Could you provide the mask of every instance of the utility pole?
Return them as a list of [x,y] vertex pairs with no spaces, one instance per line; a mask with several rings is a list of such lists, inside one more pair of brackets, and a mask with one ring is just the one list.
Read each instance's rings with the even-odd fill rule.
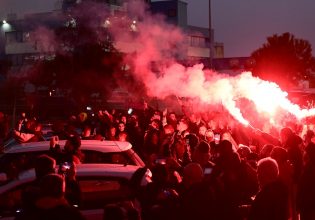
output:
[[214,45],[214,40],[212,34],[212,24],[211,7],[211,0],[209,0],[209,15],[208,13],[209,17],[209,56],[210,68],[213,68],[213,63],[214,47],[213,43]]

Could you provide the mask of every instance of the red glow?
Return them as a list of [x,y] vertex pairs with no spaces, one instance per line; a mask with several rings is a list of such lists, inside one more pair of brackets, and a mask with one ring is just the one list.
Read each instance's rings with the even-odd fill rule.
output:
[[[147,14],[145,10],[140,10],[140,17],[146,18],[137,23],[137,35],[133,35],[122,31],[115,26],[111,30],[114,37],[117,42],[127,40],[141,46],[137,47],[136,53],[127,56],[127,60],[133,63],[135,78],[146,85],[148,96],[157,97],[163,99],[170,95],[198,100],[199,104],[206,104],[222,106],[237,120],[244,125],[248,126],[253,118],[263,118],[267,123],[277,125],[286,113],[290,113],[298,119],[302,119],[308,116],[315,115],[315,109],[302,109],[297,105],[290,102],[285,91],[282,91],[278,85],[252,76],[251,72],[245,72],[237,76],[232,76],[225,74],[213,72],[209,70],[205,71],[202,64],[196,65],[188,68],[180,64],[176,63],[175,58],[179,55],[187,53],[187,45],[185,42],[186,37],[178,28],[164,22],[162,18]],[[238,104],[243,98],[253,103],[247,112]],[[152,71],[151,67],[153,62],[158,63],[155,72]],[[193,107],[199,111],[211,111],[211,109],[198,109],[199,105]],[[135,11],[142,7],[134,7]]]

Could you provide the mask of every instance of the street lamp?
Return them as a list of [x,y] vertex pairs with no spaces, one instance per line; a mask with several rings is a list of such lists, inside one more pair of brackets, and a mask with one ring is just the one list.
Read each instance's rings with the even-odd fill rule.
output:
[[2,20],[2,25],[0,25],[0,29],[2,29],[4,31],[9,31],[11,29],[11,25],[5,20]]
[[209,0],[209,15],[208,13],[209,17],[209,44],[210,42],[209,49],[210,49],[209,54],[210,68],[213,68],[213,57],[214,53],[213,49],[214,50],[213,44],[212,27],[212,23],[211,6],[211,0]]

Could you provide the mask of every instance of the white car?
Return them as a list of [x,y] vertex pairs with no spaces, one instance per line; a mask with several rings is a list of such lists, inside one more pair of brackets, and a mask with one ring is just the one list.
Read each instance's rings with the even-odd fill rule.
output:
[[[133,165],[109,164],[81,164],[76,166],[77,174],[77,179],[81,192],[81,200],[79,204],[75,205],[87,219],[102,219],[103,215],[103,209],[106,204],[123,201],[131,201],[133,198],[133,193],[130,187],[130,182],[136,172],[140,169],[144,169],[143,176],[140,176],[139,185],[144,186],[151,182],[152,173],[149,169]],[[21,195],[24,189],[29,186],[35,179],[35,171],[33,169],[22,172],[17,179],[8,182],[0,186],[0,219],[13,219],[16,213],[21,210]]]
[[[132,146],[129,142],[111,141],[87,140],[81,140],[81,150],[84,155],[84,159],[83,163],[90,163],[121,164],[135,165],[139,166],[144,167],[145,165],[141,158],[139,157],[137,153],[133,151]],[[15,145],[12,146],[4,150],[3,154],[0,155],[0,174],[6,173],[9,178],[14,176],[18,173],[24,170],[30,169],[34,167],[35,158],[41,154],[45,154],[50,155],[50,141],[42,141],[40,142],[33,142]],[[63,150],[66,140],[60,140],[59,144]]]

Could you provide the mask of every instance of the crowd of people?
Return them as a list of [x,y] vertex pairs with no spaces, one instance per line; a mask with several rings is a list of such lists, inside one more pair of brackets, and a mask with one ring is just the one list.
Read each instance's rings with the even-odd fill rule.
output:
[[[281,129],[270,132],[266,132],[241,125],[227,115],[208,113],[186,113],[180,114],[166,110],[162,112],[145,106],[143,110],[133,111],[106,111],[101,110],[94,114],[83,112],[64,121],[60,120],[54,122],[52,126],[53,136],[50,142],[51,151],[58,155],[67,156],[71,155],[71,160],[75,163],[84,163],[84,156],[79,152],[79,139],[129,141],[153,174],[152,181],[146,188],[134,189],[139,206],[130,210],[123,205],[111,204],[104,208],[104,219],[238,219],[275,219],[279,220],[292,219],[315,219],[315,136],[312,129],[304,129],[302,134],[302,127],[295,124],[289,123]],[[12,132],[8,132],[5,120],[0,120],[1,126],[1,140],[6,139],[10,134],[18,143],[44,140],[41,130],[42,124],[35,119],[27,118],[24,113],[20,119],[18,124]],[[35,203],[40,205],[44,198],[58,196],[54,199],[64,207],[66,202],[62,180],[55,174],[49,173],[42,178],[38,186],[44,195]],[[58,149],[58,139],[67,139],[70,154],[66,154]],[[84,218],[70,207],[67,213],[78,219]],[[52,195],[52,191],[47,190],[47,183],[57,192]],[[55,187],[51,186],[52,182],[56,182]],[[53,206],[49,213],[57,207]]]

